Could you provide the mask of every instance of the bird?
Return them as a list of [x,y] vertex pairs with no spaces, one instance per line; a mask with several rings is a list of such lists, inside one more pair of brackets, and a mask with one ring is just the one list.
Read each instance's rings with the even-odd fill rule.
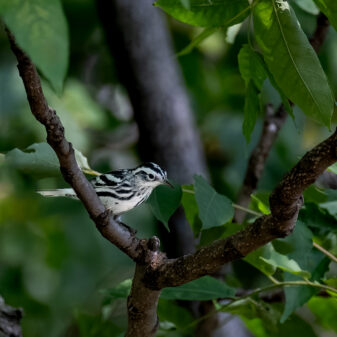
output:
[[[120,215],[136,207],[146,201],[155,187],[159,185],[166,185],[174,189],[174,186],[167,180],[167,172],[158,165],[152,162],[148,162],[131,169],[121,169],[112,171],[98,176],[90,181],[94,188],[98,196],[105,207],[116,219],[120,219]],[[78,199],[75,192],[72,188],[63,188],[65,189],[43,190],[36,191],[41,195],[49,197],[56,197],[60,196],[69,197],[74,199]]]

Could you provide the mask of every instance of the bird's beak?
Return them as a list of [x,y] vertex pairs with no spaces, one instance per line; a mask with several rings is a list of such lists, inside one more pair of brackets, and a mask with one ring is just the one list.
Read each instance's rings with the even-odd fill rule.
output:
[[163,183],[163,184],[172,188],[173,190],[174,188],[174,186],[167,180],[166,179]]

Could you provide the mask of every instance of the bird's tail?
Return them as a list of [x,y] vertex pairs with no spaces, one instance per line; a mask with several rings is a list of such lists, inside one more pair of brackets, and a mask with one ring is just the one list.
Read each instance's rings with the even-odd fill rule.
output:
[[43,196],[50,197],[61,197],[59,196],[69,197],[77,199],[76,194],[73,189],[69,188],[65,188],[65,189],[44,190],[39,190],[36,192]]

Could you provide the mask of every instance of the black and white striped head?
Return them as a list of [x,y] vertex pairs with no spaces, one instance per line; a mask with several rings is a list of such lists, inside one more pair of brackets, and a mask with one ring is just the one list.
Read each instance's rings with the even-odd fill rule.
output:
[[133,173],[135,177],[136,183],[139,187],[143,187],[154,188],[159,185],[163,184],[172,187],[174,187],[168,182],[167,177],[167,173],[156,164],[151,162],[147,162],[139,166],[133,170]]

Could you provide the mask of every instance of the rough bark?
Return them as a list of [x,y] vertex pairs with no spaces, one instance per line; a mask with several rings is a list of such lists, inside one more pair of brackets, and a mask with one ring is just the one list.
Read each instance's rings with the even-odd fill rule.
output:
[[0,335],[4,337],[22,337],[22,332],[20,322],[22,318],[23,314],[23,310],[21,309],[14,308],[8,305],[6,305],[2,297],[0,295]]
[[[265,164],[271,149],[288,115],[283,105],[281,104],[275,113],[271,105],[266,105],[266,112],[262,131],[258,142],[251,154],[248,163],[243,184],[238,197],[238,204],[245,207],[249,206],[250,199],[250,195],[256,190],[258,182],[264,170]],[[324,42],[329,29],[329,22],[326,16],[321,12],[317,17],[317,24],[316,29],[312,37],[310,39],[310,43],[317,54]],[[236,210],[235,215],[235,220],[240,224],[244,219],[246,214],[240,210]]]

